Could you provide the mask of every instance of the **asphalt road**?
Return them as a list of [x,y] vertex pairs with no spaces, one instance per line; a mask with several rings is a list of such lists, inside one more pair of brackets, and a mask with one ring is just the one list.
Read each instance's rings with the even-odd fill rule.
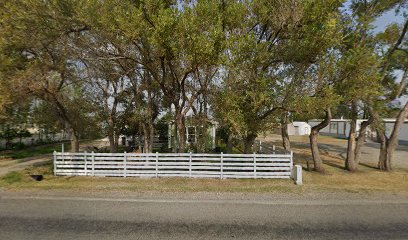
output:
[[306,239],[408,239],[408,200],[387,202],[377,201],[294,201],[290,200],[282,201],[210,200],[144,199],[67,197],[54,197],[6,196],[2,195],[0,199],[0,239],[147,239]]

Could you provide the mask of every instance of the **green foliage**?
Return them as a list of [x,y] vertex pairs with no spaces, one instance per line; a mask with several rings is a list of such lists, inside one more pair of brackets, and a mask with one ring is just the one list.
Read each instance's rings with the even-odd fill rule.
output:
[[[0,157],[10,158],[15,159],[21,159],[40,155],[53,153],[53,151],[61,151],[61,144],[63,143],[56,143],[54,144],[50,144],[42,145],[38,146],[26,147],[19,149],[13,149],[12,151],[8,151],[3,153],[0,152]],[[70,143],[64,143],[65,145],[65,149],[67,149],[70,147]]]
[[[403,26],[392,24],[382,33],[375,36],[372,30],[375,19],[388,10],[404,5],[407,1],[372,1],[352,0],[349,11],[341,11],[345,1],[337,0],[296,1],[266,0],[238,1],[179,1],[157,0],[136,1],[64,0],[37,1],[25,0],[5,0],[0,3],[0,111],[0,121],[10,120],[13,113],[21,119],[29,115],[34,122],[52,131],[66,130],[82,137],[98,137],[98,133],[111,134],[143,134],[139,126],[155,123],[162,111],[173,112],[170,116],[181,126],[192,111],[197,124],[205,125],[209,111],[231,135],[245,137],[251,137],[284,123],[289,115],[289,121],[300,117],[304,119],[320,117],[327,108],[341,108],[345,114],[351,102],[359,102],[363,108],[369,103],[379,107],[384,97],[388,100],[404,93],[395,82],[395,71],[406,69],[408,65],[405,40],[394,53],[387,54],[397,40]],[[2,133],[9,139],[28,136],[26,131]],[[167,133],[163,119],[155,125],[162,139]],[[29,106],[34,99],[38,103],[27,111],[9,111],[17,106]]]

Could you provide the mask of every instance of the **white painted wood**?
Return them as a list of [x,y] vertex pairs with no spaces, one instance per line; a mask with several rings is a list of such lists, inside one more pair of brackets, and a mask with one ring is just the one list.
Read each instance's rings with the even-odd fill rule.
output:
[[223,179],[223,152],[221,152],[220,161],[220,178]]
[[123,166],[124,164],[123,169],[123,174],[124,176],[122,177],[126,178],[127,176],[127,154],[125,150],[124,155],[124,162]]
[[160,153],[156,152],[156,159],[155,168],[156,174],[155,172],[156,179],[158,177],[158,173],[159,159],[159,154]]
[[84,155],[84,165],[85,173],[86,177],[88,175],[87,172],[88,174],[87,160],[87,153],[85,150]]
[[294,180],[297,185],[302,185],[303,183],[302,170],[302,166],[300,165],[295,165],[291,173],[291,176]]
[[54,171],[56,175],[79,176],[89,175],[88,159],[91,158],[92,167],[91,176],[108,176],[129,177],[133,176],[154,177],[168,177],[172,176],[197,178],[201,177],[210,178],[287,178],[291,176],[293,154],[282,155],[264,154],[219,154],[167,153],[117,153],[113,154],[107,153],[85,153],[54,153]]
[[57,160],[56,162],[57,155],[55,150],[53,153],[54,162],[53,163],[54,172],[54,176],[57,176]]
[[191,177],[192,173],[191,174],[192,170],[192,154],[190,151],[189,158],[189,177]]
[[254,178],[257,178],[256,165],[256,154],[254,151],[253,156],[253,166]]
[[92,152],[92,157],[91,155],[92,159],[92,176],[95,176],[94,172],[95,170],[94,166],[95,158],[95,154],[93,150]]

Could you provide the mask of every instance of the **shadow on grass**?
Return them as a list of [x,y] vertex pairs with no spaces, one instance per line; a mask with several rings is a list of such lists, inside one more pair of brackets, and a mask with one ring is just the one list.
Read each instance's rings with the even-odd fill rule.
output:
[[372,169],[379,170],[377,166],[374,166],[370,164],[364,163],[359,163],[359,165]]
[[333,161],[325,160],[324,159],[323,164],[325,164],[332,167],[337,168],[341,170],[345,170],[344,164],[343,166],[341,163],[340,163]]

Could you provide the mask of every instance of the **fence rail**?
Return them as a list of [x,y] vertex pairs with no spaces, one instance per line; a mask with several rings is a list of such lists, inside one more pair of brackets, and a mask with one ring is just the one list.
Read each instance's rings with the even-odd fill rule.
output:
[[54,152],[54,174],[62,176],[104,176],[127,177],[172,177],[211,178],[290,178],[293,165],[293,154],[217,154],[183,153],[179,154],[171,153],[91,153],[83,152],[79,153],[59,152]]

